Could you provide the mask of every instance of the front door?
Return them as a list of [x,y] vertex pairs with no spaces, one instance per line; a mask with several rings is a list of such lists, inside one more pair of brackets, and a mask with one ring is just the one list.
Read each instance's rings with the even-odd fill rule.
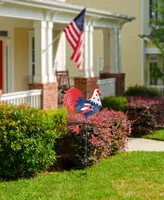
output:
[[3,90],[3,42],[4,41],[0,40],[0,90]]

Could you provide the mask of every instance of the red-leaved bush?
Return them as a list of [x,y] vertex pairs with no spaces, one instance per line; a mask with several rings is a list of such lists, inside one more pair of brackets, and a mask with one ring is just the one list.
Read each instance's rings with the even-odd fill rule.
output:
[[140,136],[145,135],[151,133],[158,127],[163,127],[164,123],[164,99],[162,98],[146,98],[136,97],[134,98],[130,98],[128,103],[126,107],[126,113],[128,117],[129,120],[131,120],[132,126],[132,136]]
[[131,126],[130,122],[127,117],[123,112],[111,111],[105,109],[93,115],[87,120],[80,114],[73,115],[68,117],[67,122],[68,120],[68,129],[70,136],[72,140],[71,144],[73,157],[75,164],[76,165],[83,167],[85,163],[85,159],[86,133],[87,135],[87,154],[88,164],[90,165],[97,162],[101,159],[117,153],[119,151],[124,149],[126,142],[127,137],[131,132]]

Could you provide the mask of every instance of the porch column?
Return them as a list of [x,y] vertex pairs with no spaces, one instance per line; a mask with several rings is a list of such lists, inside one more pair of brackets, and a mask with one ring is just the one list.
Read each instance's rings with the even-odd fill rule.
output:
[[118,73],[122,73],[121,57],[121,29],[117,29],[116,40],[117,44],[117,48],[118,62]]
[[116,95],[122,95],[123,91],[124,93],[125,85],[125,74],[121,73],[122,71],[121,64],[121,60],[120,41],[120,29],[116,29],[116,28],[114,29],[105,29],[104,32],[104,66],[103,73],[100,74],[100,78],[102,79],[107,78],[116,78]]
[[35,47],[35,70],[34,83],[30,84],[29,85],[29,89],[41,89],[42,91],[42,95],[41,99],[42,105],[42,109],[56,109],[58,106],[58,95],[57,84],[54,80],[53,67],[52,60],[53,56],[52,51],[52,45],[50,45],[52,42],[52,34],[53,24],[52,22],[40,21],[35,21],[34,24]]
[[121,58],[120,51],[120,30],[118,29],[110,29],[109,34],[110,32],[110,51],[109,49],[110,53],[110,72],[113,73],[121,73],[121,61],[120,56]]
[[89,26],[89,65],[90,77],[94,77],[93,60],[93,29],[94,31],[93,26]]
[[46,38],[47,26],[47,22],[45,21],[34,21],[34,27],[35,45],[35,70],[34,83],[47,83],[48,78],[47,76],[46,63],[46,54],[48,54],[44,51],[42,50],[46,49],[47,45]]
[[85,57],[84,66],[85,74],[84,78],[82,77],[78,77],[74,79],[75,87],[81,90],[83,94],[85,99],[91,98],[92,94],[94,89],[97,84],[98,77],[94,77],[93,64],[93,26],[87,26],[89,25],[85,26],[85,46],[84,59]]
[[54,82],[54,78],[53,63],[53,31],[52,33],[53,27],[53,22],[47,22],[47,46],[48,47],[47,52],[47,63],[48,71],[47,69],[48,73],[48,82]]
[[63,56],[62,57],[62,62],[63,70],[66,70],[67,69],[66,62],[66,40],[65,33],[62,33],[62,37],[61,35],[62,39],[61,37],[62,41],[62,50],[63,48],[62,52]]
[[103,72],[108,73],[108,72],[113,73],[121,73],[121,62],[120,45],[120,29],[105,29],[104,32],[104,68]]
[[103,73],[109,73],[110,59],[110,38],[109,29],[105,29],[103,30],[104,38],[104,64]]

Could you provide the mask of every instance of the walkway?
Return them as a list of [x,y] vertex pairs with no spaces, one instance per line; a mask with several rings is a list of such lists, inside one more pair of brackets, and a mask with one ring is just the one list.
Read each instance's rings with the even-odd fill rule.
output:
[[127,148],[126,146],[126,151],[163,151],[164,153],[164,142],[160,141],[153,140],[140,138],[129,138],[128,141]]

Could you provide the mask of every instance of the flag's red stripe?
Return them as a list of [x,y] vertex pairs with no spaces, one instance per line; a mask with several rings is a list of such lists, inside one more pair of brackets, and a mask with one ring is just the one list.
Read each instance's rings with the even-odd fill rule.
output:
[[77,29],[76,25],[72,22],[70,24],[75,33],[79,38],[80,34],[77,30]]
[[84,41],[83,43],[82,37],[79,43],[79,46],[78,51],[79,51],[75,59],[75,62],[77,62],[77,59],[78,55],[82,53],[81,47],[82,49],[83,47]]
[[[75,62],[77,63],[77,67],[81,69],[82,69],[83,61],[83,52],[79,52],[79,53]],[[78,61],[81,60],[80,62]]]
[[75,62],[77,63],[80,58],[82,54],[82,52],[78,52],[77,56],[76,57]]
[[77,64],[78,65],[81,63],[83,63],[83,54],[79,54],[78,57],[77,61],[75,61]]
[[74,36],[71,29],[70,30],[70,25],[67,30],[68,30],[70,35],[76,44],[77,44],[78,41]]
[[70,39],[66,30],[64,30],[66,37],[69,43],[74,50],[75,50],[76,47],[75,47]]
[[75,62],[77,63],[77,67],[81,69],[83,67],[81,67],[83,64],[83,50],[80,52],[79,53],[77,57]]
[[71,57],[71,60],[75,60],[74,59],[76,55],[78,50],[81,43],[81,37],[83,37],[83,34],[85,33],[81,33],[81,36],[80,35],[78,43]]
[[78,65],[77,63],[77,69],[78,67],[81,71],[83,68],[83,59]]
[[83,58],[82,61],[76,66],[80,69],[82,69],[83,63]]
[[[83,13],[84,15],[78,15],[79,18],[74,21],[71,22],[64,30],[66,37],[66,38],[73,49],[73,52],[70,59],[74,61],[76,64],[78,68],[82,69],[83,63],[84,44],[84,36],[83,27],[82,29],[80,28],[79,30],[79,23],[84,23],[84,21],[83,17],[85,17],[85,15],[84,10]],[[81,25],[84,26],[84,24]]]
[[84,43],[82,39],[79,44],[79,47],[73,60],[77,63],[77,67],[80,69],[82,69],[83,63],[83,55]]

